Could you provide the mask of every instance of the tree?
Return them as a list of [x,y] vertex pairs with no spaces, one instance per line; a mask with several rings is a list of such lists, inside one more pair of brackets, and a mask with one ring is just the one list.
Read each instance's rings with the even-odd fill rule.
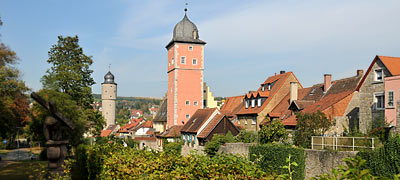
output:
[[305,148],[309,148],[311,145],[311,136],[318,135],[323,135],[333,124],[333,122],[325,116],[325,114],[319,111],[315,113],[302,113],[300,112],[296,113],[296,117],[297,123],[296,130],[294,136],[294,143],[299,146],[301,146]]
[[45,89],[51,89],[59,91],[65,93],[69,95],[76,101],[79,106],[86,108],[90,108],[93,101],[93,97],[91,87],[95,83],[91,75],[93,71],[88,68],[93,62],[91,57],[84,54],[82,49],[78,43],[79,41],[78,36],[70,37],[66,37],[58,36],[58,43],[52,46],[49,52],[48,51],[49,59],[46,61],[52,65],[52,67],[46,71],[47,74],[43,76],[41,80]]
[[[40,91],[40,95],[44,96],[50,100],[55,101],[60,109],[61,114],[62,112],[66,117],[70,118],[78,128],[73,132],[69,131],[67,135],[68,138],[73,145],[77,145],[82,141],[84,133],[89,133],[92,135],[99,135],[105,124],[104,120],[101,114],[92,107],[93,99],[91,86],[95,83],[91,76],[92,70],[88,69],[93,62],[90,56],[86,56],[83,52],[82,48],[78,45],[79,40],[77,36],[71,37],[66,37],[58,36],[58,43],[52,46],[48,54],[50,58],[46,61],[51,64],[51,68],[47,70],[45,75],[41,79],[44,89]],[[43,139],[41,128],[43,124],[43,119],[48,115],[43,108],[37,108],[39,107],[33,109],[35,122],[32,123],[30,128],[32,133],[39,139]]]
[[[29,120],[28,99],[24,93],[29,90],[25,83],[20,78],[20,74],[18,69],[13,66],[17,63],[18,59],[15,52],[13,51],[3,43],[0,43],[0,138],[12,138],[14,135],[15,137],[16,127],[22,127],[25,122]],[[0,18],[0,26],[3,24]]]
[[260,144],[264,144],[277,142],[287,139],[287,134],[283,124],[278,120],[280,119],[273,119],[273,120],[269,122],[265,125],[263,125],[258,133],[259,140]]

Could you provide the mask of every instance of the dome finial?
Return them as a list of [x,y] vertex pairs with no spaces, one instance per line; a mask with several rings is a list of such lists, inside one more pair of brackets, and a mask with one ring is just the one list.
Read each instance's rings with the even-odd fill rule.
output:
[[185,6],[185,10],[184,8],[185,14],[186,16],[187,10],[188,3],[186,1]]

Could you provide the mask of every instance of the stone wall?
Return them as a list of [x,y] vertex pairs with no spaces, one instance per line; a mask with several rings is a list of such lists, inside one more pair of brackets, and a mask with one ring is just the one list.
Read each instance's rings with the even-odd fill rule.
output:
[[203,153],[204,147],[205,146],[195,146],[187,145],[183,145],[181,150],[181,154],[184,156],[187,156],[193,152],[196,152],[196,154],[203,155],[205,155],[204,151]]
[[332,168],[336,168],[340,165],[345,165],[345,163],[341,161],[343,158],[350,157],[354,157],[358,153],[355,151],[335,151],[315,150],[305,150],[306,156],[305,178],[305,179],[309,179],[312,177],[326,173],[331,173]]
[[144,149],[146,146],[146,148],[158,151],[162,151],[162,146],[161,146],[156,142],[158,141],[156,141],[141,140],[137,142],[139,142],[139,149]]
[[225,145],[221,146],[218,152],[218,153],[233,154],[241,156],[247,158],[249,158],[249,148],[250,146],[254,146],[257,144],[255,143],[226,143]]

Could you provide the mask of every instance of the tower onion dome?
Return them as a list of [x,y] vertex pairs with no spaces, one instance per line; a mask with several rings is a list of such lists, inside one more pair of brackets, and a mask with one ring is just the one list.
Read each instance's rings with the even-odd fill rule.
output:
[[114,75],[109,71],[104,77],[104,83],[102,84],[116,84],[114,81]]
[[175,25],[173,33],[173,37],[166,47],[167,48],[173,44],[175,42],[188,43],[201,44],[205,44],[207,43],[199,39],[199,35],[197,27],[194,23],[189,20],[186,13],[187,9],[185,9],[185,14],[182,20]]

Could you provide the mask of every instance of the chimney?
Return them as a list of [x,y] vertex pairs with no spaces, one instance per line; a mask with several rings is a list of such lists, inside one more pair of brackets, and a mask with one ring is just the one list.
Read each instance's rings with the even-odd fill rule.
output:
[[290,82],[290,103],[291,103],[296,100],[297,100],[298,96],[298,87],[297,82]]
[[364,71],[359,69],[358,71],[357,69],[357,76],[362,76],[364,73]]
[[285,72],[286,71],[282,70],[281,69],[280,74],[284,74]]
[[332,75],[330,74],[324,74],[324,85],[323,89],[325,93],[327,90],[331,85],[331,81]]

